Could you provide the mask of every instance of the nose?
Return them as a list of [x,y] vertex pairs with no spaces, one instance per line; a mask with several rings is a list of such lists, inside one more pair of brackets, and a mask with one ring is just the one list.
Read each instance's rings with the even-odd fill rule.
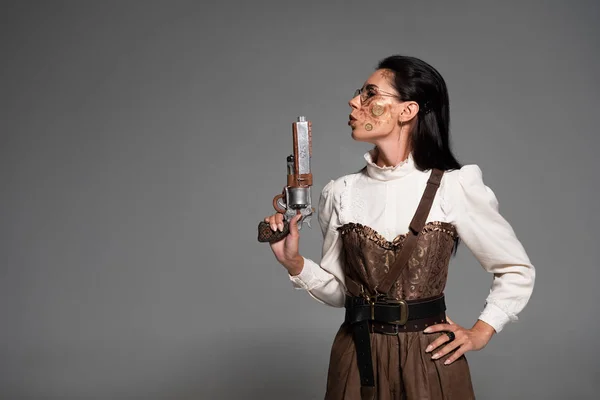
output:
[[360,95],[356,95],[358,96],[353,97],[348,103],[351,108],[354,109],[359,109],[360,107]]

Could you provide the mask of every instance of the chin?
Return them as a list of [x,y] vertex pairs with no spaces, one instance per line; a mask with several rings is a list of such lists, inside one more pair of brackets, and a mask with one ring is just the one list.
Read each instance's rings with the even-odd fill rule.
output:
[[354,140],[360,142],[369,142],[370,137],[372,136],[365,132],[358,129],[353,129],[352,131],[352,135],[351,135]]

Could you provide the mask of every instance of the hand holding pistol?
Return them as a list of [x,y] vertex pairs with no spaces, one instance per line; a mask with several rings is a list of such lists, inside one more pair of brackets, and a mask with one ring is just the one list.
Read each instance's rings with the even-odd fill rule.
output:
[[[293,154],[287,157],[287,185],[283,188],[282,193],[275,196],[273,200],[273,205],[277,213],[260,222],[258,228],[258,241],[273,243],[279,241],[289,234],[291,221],[293,217],[299,214],[298,229],[305,223],[310,227],[310,220],[314,210],[311,201],[312,176],[310,163],[312,154],[312,141],[311,122],[301,115],[292,125],[293,145]],[[272,226],[276,227],[280,223],[284,224],[281,231],[272,229]]]

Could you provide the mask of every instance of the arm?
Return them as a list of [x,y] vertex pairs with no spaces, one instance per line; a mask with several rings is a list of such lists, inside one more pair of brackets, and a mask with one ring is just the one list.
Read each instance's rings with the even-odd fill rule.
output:
[[339,223],[336,208],[336,199],[334,188],[337,181],[331,180],[323,189],[320,196],[318,210],[318,218],[323,236],[322,259],[320,265],[308,258],[302,257],[294,271],[290,273],[290,279],[296,289],[306,290],[313,298],[322,303],[335,307],[343,307],[345,296],[344,279],[342,267],[342,243],[337,230]]
[[[454,323],[447,317],[449,324],[436,324],[425,329],[425,333],[445,331],[454,333],[453,341],[448,335],[442,335],[436,339],[426,348],[426,352],[434,352],[431,359],[438,359],[453,351],[443,364],[451,364],[466,352],[472,350],[479,350],[485,347],[495,332],[500,332],[507,322],[517,320],[517,315],[526,305],[532,292],[535,278],[535,270],[521,244],[510,225],[499,213],[497,200],[492,190],[483,183],[481,169],[476,165],[467,165],[459,170],[447,173],[443,179],[445,188],[442,198],[442,206],[451,223],[456,227],[459,235],[486,271],[493,273],[493,280],[484,310],[477,321],[471,329],[466,329]],[[444,344],[443,348],[437,349]]]
[[454,224],[460,237],[475,256],[485,270],[493,274],[493,279],[490,291],[476,327],[490,331],[481,321],[492,327],[496,332],[500,332],[509,321],[516,321],[519,313],[526,305],[532,293],[535,277],[535,269],[509,223],[499,212],[497,199],[493,191],[483,182],[481,169],[476,165],[467,165],[459,170],[448,173],[443,204],[450,222]]

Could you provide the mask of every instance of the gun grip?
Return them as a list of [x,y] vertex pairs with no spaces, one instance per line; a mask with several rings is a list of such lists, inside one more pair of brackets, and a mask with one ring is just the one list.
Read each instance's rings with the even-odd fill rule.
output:
[[282,239],[289,234],[289,222],[284,220],[283,223],[284,224],[283,231],[273,231],[270,226],[270,224],[264,221],[261,221],[258,226],[258,242],[267,242],[271,243],[276,242]]

